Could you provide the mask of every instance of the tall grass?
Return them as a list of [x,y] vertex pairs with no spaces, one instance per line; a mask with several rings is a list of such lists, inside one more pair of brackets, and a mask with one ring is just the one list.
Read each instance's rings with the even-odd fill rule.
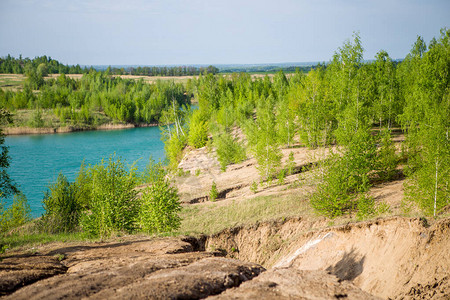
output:
[[242,225],[255,223],[261,221],[265,221],[302,215],[304,216],[312,214],[312,210],[309,205],[304,195],[290,195],[262,196],[225,204],[218,202],[207,205],[193,205],[183,208],[180,214],[182,221],[178,234],[211,234],[216,233],[226,228]]

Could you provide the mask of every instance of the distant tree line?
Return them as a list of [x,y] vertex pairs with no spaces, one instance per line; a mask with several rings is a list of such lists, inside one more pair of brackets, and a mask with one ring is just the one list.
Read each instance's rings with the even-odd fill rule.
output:
[[110,67],[106,70],[110,73],[116,75],[121,75],[128,74],[132,75],[151,76],[190,76],[204,74],[214,74],[219,73],[219,69],[211,65],[207,67],[182,66],[168,67],[163,67],[149,66],[141,67],[133,68],[135,67],[123,68],[112,68]]
[[271,66],[239,66],[221,69],[219,73],[238,73],[242,72],[247,73],[275,73],[281,71],[288,73],[292,73],[298,71],[302,73],[306,73],[313,69],[321,67],[320,63],[316,65],[306,66],[289,66],[283,67],[275,65]]
[[28,70],[32,69],[36,70],[40,68],[42,73],[46,74],[81,74],[89,72],[88,68],[83,68],[79,65],[65,65],[56,60],[46,56],[35,57],[34,59],[24,58],[20,55],[17,59],[11,56],[10,54],[5,57],[0,57],[0,73],[13,74],[25,74]]
[[[83,74],[87,73],[91,70],[96,69],[93,67],[88,68],[86,67],[83,68],[79,65],[65,65],[56,60],[46,56],[35,57],[34,59],[24,58],[20,54],[19,58],[15,58],[8,54],[6,57],[0,57],[0,73],[9,74],[25,74],[32,69],[37,70],[39,67],[44,76],[48,74]],[[219,73],[219,69],[211,65],[207,67],[181,66],[168,67],[164,66],[160,67],[154,66],[118,68],[112,67],[107,67],[106,72],[111,75],[124,75],[159,76],[190,76],[202,74],[214,74]]]

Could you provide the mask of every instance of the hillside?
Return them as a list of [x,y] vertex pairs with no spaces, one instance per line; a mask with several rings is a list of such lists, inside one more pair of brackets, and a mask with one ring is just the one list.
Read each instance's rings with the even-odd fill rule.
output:
[[[182,227],[178,237],[159,238],[140,235],[116,237],[106,241],[57,243],[7,252],[0,264],[0,281],[1,293],[5,299],[113,298],[198,299],[214,295],[218,299],[290,299],[294,298],[349,299],[403,298],[442,299],[449,297],[450,283],[449,278],[450,258],[447,250],[450,244],[450,218],[442,216],[436,221],[400,214],[403,179],[374,186],[371,191],[377,202],[388,202],[391,210],[370,220],[360,222],[353,215],[332,220],[316,216],[307,204],[307,195],[314,187],[314,178],[301,167],[312,163],[322,150],[308,150],[304,148],[286,149],[282,152],[294,152],[296,174],[287,176],[283,184],[264,185],[255,192],[250,190],[251,182],[258,178],[253,158],[229,167],[227,172],[221,172],[214,154],[203,148],[188,152],[180,165],[186,172],[175,179],[184,203]],[[218,184],[219,196],[213,203],[208,198],[212,180]],[[185,236],[190,231],[194,236]]]

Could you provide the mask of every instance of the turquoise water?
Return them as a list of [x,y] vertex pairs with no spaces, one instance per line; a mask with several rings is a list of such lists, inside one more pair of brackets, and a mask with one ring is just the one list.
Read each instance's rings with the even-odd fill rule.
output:
[[140,171],[146,166],[151,156],[156,161],[164,159],[164,145],[160,138],[160,131],[158,127],[148,127],[109,131],[90,131],[62,134],[38,135],[7,136],[5,144],[9,147],[11,162],[8,172],[13,180],[18,184],[19,188],[26,196],[31,208],[33,217],[38,217],[43,213],[42,200],[48,184],[54,182],[61,171],[70,181],[74,180],[83,160],[87,164],[97,164],[104,158],[108,159],[110,155],[115,153],[130,165],[136,161]]

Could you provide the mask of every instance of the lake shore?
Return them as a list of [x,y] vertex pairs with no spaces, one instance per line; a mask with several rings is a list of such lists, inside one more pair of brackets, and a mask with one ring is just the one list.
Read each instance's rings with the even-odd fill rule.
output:
[[117,130],[134,128],[141,127],[155,127],[160,125],[158,124],[131,124],[133,123],[119,124],[108,123],[97,126],[87,127],[66,126],[62,127],[45,127],[41,128],[25,127],[6,127],[2,128],[2,133],[7,136],[10,135],[30,135],[48,134],[67,133],[83,131],[108,130]]

